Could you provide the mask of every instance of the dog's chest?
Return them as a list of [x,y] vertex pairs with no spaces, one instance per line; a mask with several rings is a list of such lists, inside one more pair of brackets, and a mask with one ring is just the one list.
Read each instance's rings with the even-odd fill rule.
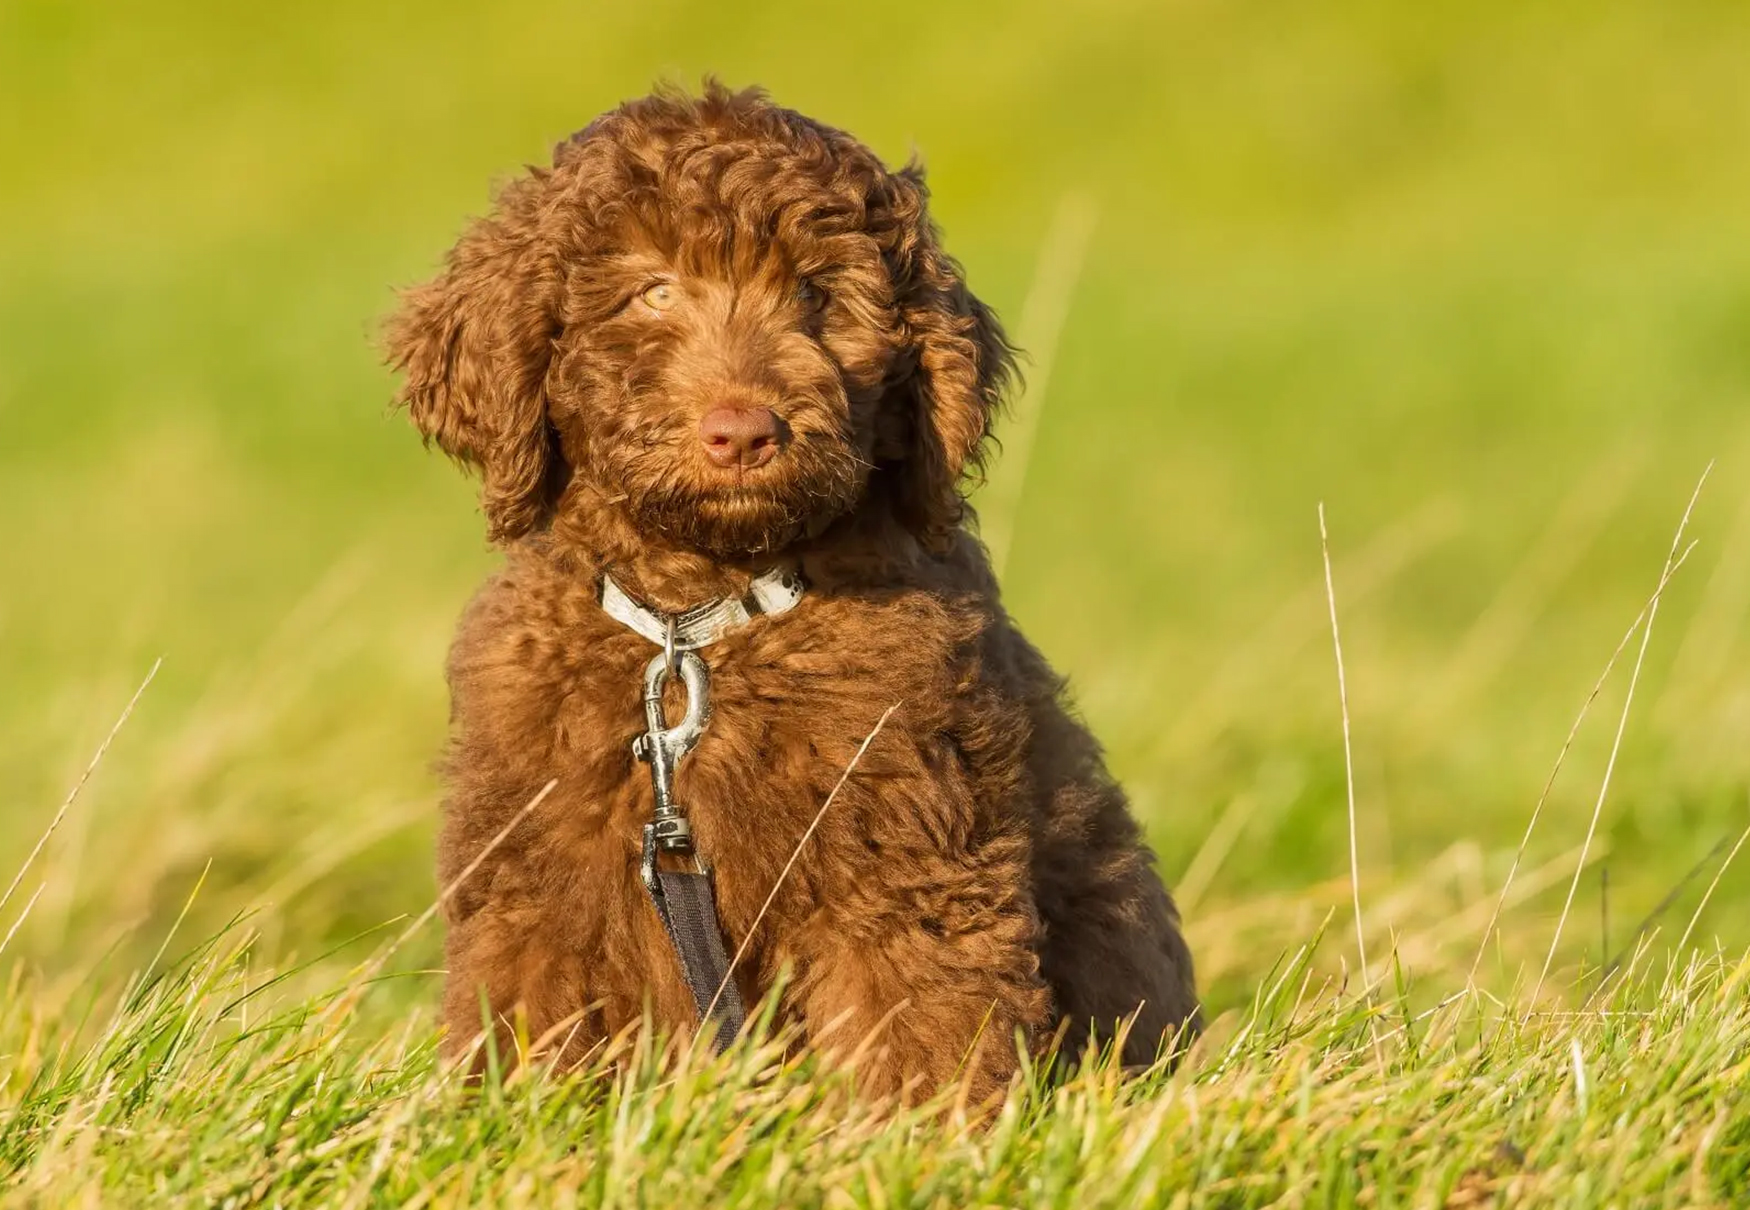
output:
[[[696,746],[673,767],[673,795],[696,825],[703,845],[792,842],[883,711],[911,693],[927,692],[925,664],[941,677],[942,653],[917,658],[935,645],[916,631],[902,644],[854,615],[835,617],[802,607],[792,616],[762,619],[699,650],[708,704]],[[598,808],[596,821],[617,833],[635,834],[656,806],[650,769],[633,756],[633,743],[648,730],[644,695],[648,668],[662,653],[644,638],[591,618],[571,637],[563,675],[543,677],[553,689],[553,776],[579,786]],[[676,727],[686,714],[688,693],[680,677],[674,675],[663,688],[663,724]]]

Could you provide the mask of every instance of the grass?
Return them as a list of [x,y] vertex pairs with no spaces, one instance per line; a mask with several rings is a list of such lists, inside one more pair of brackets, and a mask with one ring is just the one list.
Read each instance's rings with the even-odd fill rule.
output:
[[[1743,968],[1750,875],[1736,846],[1750,820],[1750,180],[1744,46],[1750,10],[1709,3],[1045,5],[886,4],[822,17],[818,6],[327,3],[260,11],[173,0],[142,10],[18,0],[0,12],[0,776],[0,880],[23,866],[148,668],[164,666],[0,914],[0,1202],[366,1204],[714,1199],[752,1204],[1415,1204],[1466,1196],[1547,1204],[1733,1203],[1745,1197]],[[1109,1071],[1021,1089],[994,1128],[867,1116],[833,1083],[763,1052],[678,1068],[641,1056],[629,1074],[458,1088],[431,1060],[436,929],[422,926],[362,985],[382,935],[428,908],[443,651],[456,611],[490,564],[469,487],[392,417],[369,335],[395,284],[419,279],[500,176],[621,96],[708,71],[771,85],[780,98],[858,131],[891,159],[924,152],[951,247],[1034,353],[1033,376],[983,504],[1011,610],[1075,686],[1181,897],[1216,1029],[1184,1071],[1121,1085]],[[1675,573],[1660,576],[1689,491],[1712,461]],[[1638,953],[1636,964],[1597,993],[1599,968]],[[1344,695],[1331,650],[1332,603],[1341,625]]]
[[1221,1018],[1180,1067],[1128,1076],[1096,1058],[1057,1079],[1027,1071],[993,1118],[969,1121],[950,1092],[912,1112],[864,1105],[841,1077],[774,1042],[743,1045],[716,1059],[635,1039],[618,1049],[617,1062],[557,1077],[491,1064],[484,1082],[471,1086],[434,1061],[430,1021],[420,1012],[396,1022],[358,1011],[363,984],[273,1010],[240,926],[208,940],[175,966],[137,978],[86,1040],[15,978],[0,1027],[11,1061],[0,1091],[0,1168],[18,1205],[528,1205],[917,1206],[1586,1205],[1739,1205],[1750,1188],[1750,963],[1697,955],[1659,974],[1634,964],[1578,1011],[1537,1011],[1471,991],[1417,1013],[1400,987],[1369,1007],[1316,981],[1306,947],[1271,975],[1251,1006]]

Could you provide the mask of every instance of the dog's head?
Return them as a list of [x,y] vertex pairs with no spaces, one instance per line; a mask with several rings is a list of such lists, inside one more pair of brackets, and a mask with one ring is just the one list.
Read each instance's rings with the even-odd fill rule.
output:
[[547,523],[574,477],[667,540],[723,557],[775,550],[861,508],[886,508],[930,546],[944,542],[961,519],[960,478],[979,466],[992,413],[1013,370],[1013,355],[993,314],[970,293],[929,218],[921,170],[891,171],[855,139],[749,93],[710,87],[701,99],[663,92],[611,111],[555,150],[552,168],[533,169],[504,188],[493,211],[466,230],[438,279],[409,291],[389,326],[390,361],[406,375],[399,397],[426,438],[484,475],[483,504],[493,538],[506,541]]

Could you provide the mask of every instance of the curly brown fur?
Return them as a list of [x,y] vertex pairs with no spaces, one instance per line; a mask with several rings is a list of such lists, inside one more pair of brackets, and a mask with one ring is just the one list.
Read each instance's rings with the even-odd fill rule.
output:
[[[635,869],[651,786],[630,752],[649,644],[603,614],[595,598],[604,571],[649,605],[672,612],[745,587],[778,557],[801,565],[812,589],[792,613],[757,620],[706,649],[716,715],[678,776],[731,948],[749,941],[736,977],[750,1002],[787,975],[780,1011],[811,1043],[848,1060],[871,1093],[917,1095],[963,1074],[979,1099],[1000,1091],[1017,1065],[1015,1035],[1041,1046],[1061,1027],[1072,1044],[1133,1017],[1124,1059],[1145,1062],[1197,1015],[1191,963],[1174,910],[1096,743],[1070,710],[1061,681],[1008,619],[958,487],[978,467],[1014,358],[995,316],[970,293],[928,216],[921,170],[890,171],[853,138],[748,93],[711,86],[700,99],[665,91],[607,113],[503,190],[492,213],[466,230],[439,278],[408,293],[388,332],[392,362],[406,374],[399,398],[427,439],[483,474],[483,511],[507,561],[467,609],[450,657],[453,723],[439,877],[449,884],[550,779],[557,787],[458,889],[448,907],[446,1011],[453,1048],[480,1034],[482,996],[502,1031],[518,1018],[569,1062],[644,1013],[684,1034],[695,1009]],[[772,409],[784,424],[782,451],[765,466],[724,470],[703,455],[700,416],[723,405]],[[892,704],[901,702],[750,938],[761,904],[860,740]]]

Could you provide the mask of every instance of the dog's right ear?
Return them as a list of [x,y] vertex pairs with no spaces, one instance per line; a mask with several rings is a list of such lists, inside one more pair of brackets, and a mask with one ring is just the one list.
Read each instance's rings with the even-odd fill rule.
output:
[[541,229],[541,206],[550,173],[537,169],[506,186],[489,215],[475,221],[448,255],[446,270],[434,280],[406,291],[386,330],[387,358],[405,377],[396,398],[425,437],[460,462],[482,471],[482,505],[493,541],[511,540],[545,523],[556,501],[565,468],[547,414],[545,381],[559,331],[558,306],[562,283],[553,242]]
[[910,397],[910,448],[899,468],[899,510],[902,518],[929,548],[945,550],[966,511],[960,492],[963,479],[981,473],[992,420],[1017,373],[1016,354],[994,312],[969,291],[959,264],[943,250],[938,232],[927,211],[928,194],[921,167],[915,163],[893,175],[897,186],[894,210],[906,229],[901,254],[896,257],[900,314],[911,346],[912,368],[905,393]]

